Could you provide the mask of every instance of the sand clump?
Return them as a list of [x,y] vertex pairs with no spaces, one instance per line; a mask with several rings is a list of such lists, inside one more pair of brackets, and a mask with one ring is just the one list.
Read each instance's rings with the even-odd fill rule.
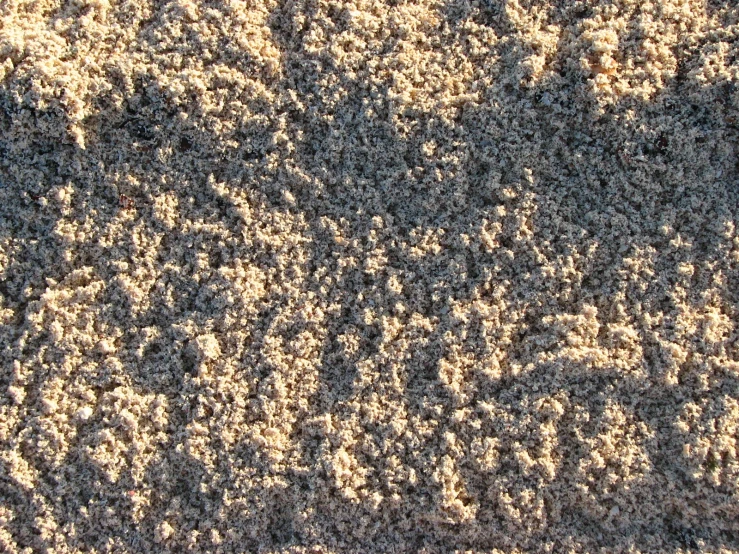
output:
[[736,152],[739,123],[739,9],[725,0],[498,0],[344,1],[318,0],[194,2],[11,0],[0,5],[0,546],[2,552],[739,552],[739,178]]

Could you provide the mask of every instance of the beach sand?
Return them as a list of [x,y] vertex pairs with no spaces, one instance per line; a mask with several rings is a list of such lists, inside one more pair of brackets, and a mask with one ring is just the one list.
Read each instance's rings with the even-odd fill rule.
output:
[[0,551],[11,553],[116,552],[498,552],[739,552],[739,7],[731,0],[284,0],[211,1],[5,0],[0,8]]

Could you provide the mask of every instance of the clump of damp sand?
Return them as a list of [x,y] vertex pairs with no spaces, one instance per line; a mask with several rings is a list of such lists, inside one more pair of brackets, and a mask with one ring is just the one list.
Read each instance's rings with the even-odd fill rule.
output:
[[739,120],[739,9],[729,0],[625,0],[285,1],[9,0],[0,7],[0,546],[2,552],[739,552],[739,178],[736,155]]

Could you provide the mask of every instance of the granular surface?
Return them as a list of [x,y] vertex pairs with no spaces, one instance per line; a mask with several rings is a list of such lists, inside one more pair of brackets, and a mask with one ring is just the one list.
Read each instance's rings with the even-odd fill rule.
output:
[[5,0],[0,9],[0,551],[12,553],[115,552],[383,552],[739,552],[739,8],[733,0],[172,0]]

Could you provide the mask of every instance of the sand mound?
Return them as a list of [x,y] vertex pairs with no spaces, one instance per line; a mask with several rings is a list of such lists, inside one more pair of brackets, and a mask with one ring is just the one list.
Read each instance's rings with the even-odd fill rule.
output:
[[0,10],[0,552],[686,552],[739,552],[739,166],[739,9],[731,0],[353,0],[174,0],[6,0]]

